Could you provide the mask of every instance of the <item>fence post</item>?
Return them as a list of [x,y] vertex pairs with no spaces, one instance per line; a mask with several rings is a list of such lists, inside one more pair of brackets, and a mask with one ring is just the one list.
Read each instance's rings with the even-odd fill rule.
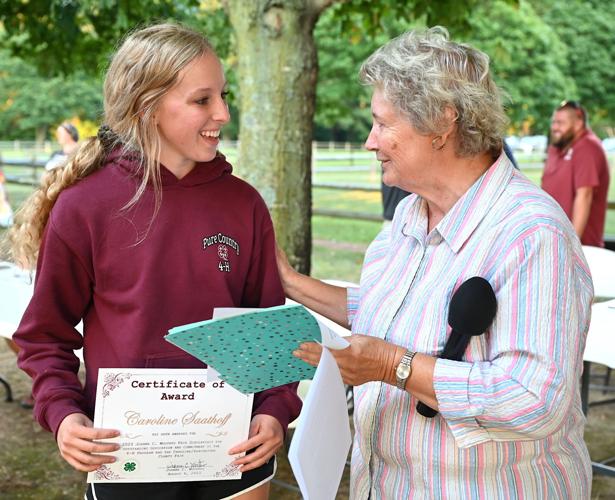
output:
[[32,184],[35,185],[37,184],[36,160],[36,149],[34,149],[32,153],[31,169],[32,173]]
[[312,176],[315,169],[315,165],[317,158],[317,149],[318,151],[317,143],[316,141],[312,141],[311,145],[312,149],[311,158],[311,172]]
[[350,142],[347,141],[345,144],[345,150],[349,158],[351,167],[354,166],[354,155],[352,151]]

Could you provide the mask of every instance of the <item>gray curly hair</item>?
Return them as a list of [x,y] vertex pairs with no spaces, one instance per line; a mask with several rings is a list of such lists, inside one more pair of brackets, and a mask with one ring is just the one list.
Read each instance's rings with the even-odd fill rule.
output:
[[489,56],[468,45],[450,41],[447,29],[438,26],[425,30],[417,30],[405,33],[393,39],[375,51],[362,65],[359,75],[362,83],[383,89],[384,97],[404,115],[420,134],[442,134],[451,124],[445,113],[448,107],[455,111],[457,128],[456,154],[466,157],[489,151],[495,157],[501,152],[502,140],[507,122],[501,102],[501,93],[489,74]]

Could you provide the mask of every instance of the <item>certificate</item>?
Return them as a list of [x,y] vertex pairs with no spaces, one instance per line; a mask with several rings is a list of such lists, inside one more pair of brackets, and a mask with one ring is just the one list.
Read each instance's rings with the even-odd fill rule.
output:
[[94,423],[94,427],[119,429],[121,436],[106,441],[119,443],[120,449],[110,455],[116,456],[116,462],[103,465],[88,475],[88,482],[158,482],[239,479],[242,473],[232,463],[239,455],[228,455],[228,449],[248,438],[253,396],[243,394],[221,380],[207,380],[207,369],[105,369],[99,370]]

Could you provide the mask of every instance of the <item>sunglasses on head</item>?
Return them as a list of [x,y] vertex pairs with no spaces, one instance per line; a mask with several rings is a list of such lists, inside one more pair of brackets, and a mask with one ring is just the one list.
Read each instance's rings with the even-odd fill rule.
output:
[[566,109],[571,109],[575,111],[579,117],[585,122],[586,118],[586,114],[585,110],[578,101],[572,100],[564,100],[557,108],[558,111]]

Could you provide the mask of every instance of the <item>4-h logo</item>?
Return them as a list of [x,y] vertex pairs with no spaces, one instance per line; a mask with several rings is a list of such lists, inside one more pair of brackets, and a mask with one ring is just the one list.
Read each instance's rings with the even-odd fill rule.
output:
[[230,272],[231,270],[230,258],[233,252],[236,256],[240,256],[240,250],[239,243],[229,235],[219,232],[204,237],[202,240],[203,250],[207,250],[208,248],[213,247],[217,249],[218,265],[219,272]]
[[126,462],[124,465],[124,471],[129,472],[134,472],[136,469],[136,463],[134,462]]
[[221,260],[226,261],[228,261],[228,247],[225,245],[219,245],[218,248],[218,256]]

